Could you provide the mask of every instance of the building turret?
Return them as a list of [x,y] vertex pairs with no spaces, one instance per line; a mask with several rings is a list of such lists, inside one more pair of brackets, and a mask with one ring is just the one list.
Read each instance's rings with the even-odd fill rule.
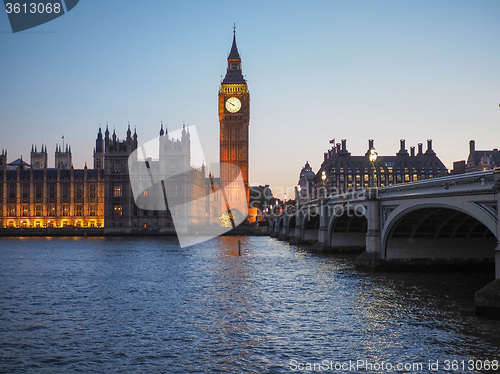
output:
[[66,147],[63,151],[63,148],[56,144],[55,161],[55,167],[61,169],[68,170],[72,168],[72,156],[70,147],[66,144]]
[[137,149],[138,145],[138,137],[136,131],[136,129],[134,129],[133,142],[134,140],[134,149]]
[[42,143],[41,151],[39,152],[38,153],[36,145],[32,148],[30,156],[30,160],[31,166],[34,169],[42,169],[47,167],[48,162],[48,158],[46,150],[46,148],[44,152],[44,146]]
[[94,169],[98,170],[103,169],[104,165],[104,142],[102,134],[101,127],[99,127],[99,129],[96,141],[96,145],[95,147],[93,156],[94,160]]
[[4,169],[4,171],[7,167],[7,151],[3,149],[0,155],[0,169]]

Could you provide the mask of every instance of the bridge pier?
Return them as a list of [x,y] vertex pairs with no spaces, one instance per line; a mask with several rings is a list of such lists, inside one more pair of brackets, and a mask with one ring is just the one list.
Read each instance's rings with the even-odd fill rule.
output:
[[[483,317],[500,320],[500,211],[497,215],[497,228],[496,226],[497,245],[495,251],[495,280],[475,293],[475,303],[476,315]],[[494,179],[495,183],[493,188],[495,192],[495,198],[497,205],[497,210],[500,210],[500,168],[496,168],[494,172]]]
[[378,199],[378,192],[377,188],[370,188],[367,192],[367,196],[368,204],[367,208],[368,212],[366,243],[366,251],[357,257],[355,260],[356,267],[369,270],[375,270],[381,268],[384,263],[382,252],[381,237],[381,225],[380,202]]
[[282,225],[280,230],[279,228],[278,236],[278,240],[287,240],[289,239],[288,228],[289,220],[289,216],[286,211],[286,209],[283,210]]
[[304,215],[301,209],[297,209],[295,215],[295,221],[296,223],[295,228],[292,233],[291,231],[290,234],[290,238],[289,240],[291,244],[298,244],[301,242],[302,238],[302,224],[304,216]]
[[318,232],[318,241],[315,246],[318,250],[319,249],[323,250],[329,248],[330,242],[328,232],[328,226],[330,217],[329,212],[328,206],[325,204],[320,207],[320,224]]

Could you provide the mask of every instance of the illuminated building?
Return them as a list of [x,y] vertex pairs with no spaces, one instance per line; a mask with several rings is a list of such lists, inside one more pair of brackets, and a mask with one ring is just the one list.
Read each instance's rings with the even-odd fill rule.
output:
[[74,227],[99,228],[104,226],[104,181],[102,171],[85,169],[75,170],[71,164],[71,151],[68,147],[64,152],[57,146],[56,161],[61,161],[56,168],[47,168],[47,149],[42,146],[42,150],[38,153],[35,147],[31,153],[31,165],[19,159],[7,165],[7,152],[3,150],[0,156],[0,228],[51,228]]
[[[241,59],[238,51],[234,31],[232,47],[227,58],[227,70],[224,79],[222,80],[219,92],[219,103],[218,108],[220,127],[220,152],[221,174],[221,184],[225,187],[238,177],[233,173],[237,172],[237,168],[224,167],[225,164],[233,164],[238,166],[242,174],[244,186],[238,186],[234,185],[234,188],[227,188],[226,192],[228,201],[231,206],[243,212],[247,207],[238,206],[239,203],[243,201],[249,202],[249,131],[250,109],[250,97],[246,81],[243,76],[241,66]],[[246,196],[240,196],[241,193],[246,193]]]
[[[40,153],[34,146],[31,153],[31,165],[19,159],[7,165],[7,153],[4,149],[0,155],[0,228],[62,228],[67,227],[90,228],[105,228],[107,233],[115,233],[139,232],[173,228],[173,222],[169,209],[158,209],[157,200],[146,209],[141,209],[136,205],[130,184],[129,157],[138,145],[137,133],[132,134],[129,126],[125,140],[120,140],[114,131],[112,136],[106,127],[104,138],[100,128],[97,137],[94,152],[94,169],[74,169],[72,165],[71,148],[56,146],[55,157],[56,168],[48,168],[46,147],[42,146]],[[195,200],[190,206],[191,211],[182,212],[185,217],[189,217],[190,223],[197,224],[196,219],[205,217],[207,207],[201,204],[196,204],[196,200],[207,194],[208,186],[205,180],[204,166],[199,170],[192,168],[189,175],[180,173],[178,177],[169,179],[169,187],[175,191],[177,200]],[[161,126],[159,160],[150,160],[149,165],[153,168],[161,168],[165,175],[175,174],[175,167],[190,168],[190,133],[183,128],[181,139],[171,139]],[[148,193],[147,187],[144,192],[143,201]]]
[[500,166],[500,151],[496,148],[492,150],[476,150],[475,145],[475,141],[471,140],[469,144],[470,146],[470,150],[469,154],[465,168],[465,172],[481,171],[490,170]]
[[[448,170],[438,157],[432,147],[432,140],[427,140],[427,150],[423,152],[423,144],[419,142],[417,153],[414,147],[410,147],[410,153],[405,147],[405,140],[400,140],[400,149],[395,156],[378,156],[373,166],[367,157],[374,148],[373,140],[369,140],[368,149],[364,156],[353,156],[347,149],[346,140],[342,140],[324,154],[324,160],[319,171],[315,174],[314,183],[316,190],[324,185],[328,194],[339,194],[350,191],[360,190],[369,187],[371,177],[375,186],[381,187],[447,175]],[[320,178],[325,171],[326,177],[324,181]]]

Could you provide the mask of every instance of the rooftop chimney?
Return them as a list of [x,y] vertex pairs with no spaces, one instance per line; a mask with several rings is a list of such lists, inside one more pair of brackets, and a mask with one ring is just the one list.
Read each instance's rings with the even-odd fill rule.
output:
[[410,153],[411,157],[414,157],[415,155],[415,148],[416,147],[412,146],[410,148]]
[[474,153],[475,151],[475,142],[474,140],[470,140],[469,144],[470,148],[470,153]]
[[374,141],[373,139],[369,139],[368,143],[369,142],[368,148],[369,150],[374,148]]
[[418,143],[418,154],[422,154],[423,152],[423,145],[422,143]]
[[428,140],[427,141],[427,149],[428,151],[432,151],[432,140],[430,139]]
[[400,149],[401,151],[405,150],[405,139],[401,139],[400,142]]
[[343,139],[341,140],[342,144],[342,149],[340,150],[345,151],[346,151],[346,139]]

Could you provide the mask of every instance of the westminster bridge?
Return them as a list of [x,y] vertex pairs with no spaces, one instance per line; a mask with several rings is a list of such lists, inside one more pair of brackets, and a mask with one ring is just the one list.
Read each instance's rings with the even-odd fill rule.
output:
[[300,244],[314,243],[314,247],[323,250],[342,252],[356,250],[362,252],[356,259],[356,267],[373,270],[393,268],[401,270],[408,266],[452,265],[459,264],[464,266],[495,267],[495,281],[477,292],[475,301],[478,314],[492,315],[500,318],[500,223],[499,215],[500,196],[500,169],[430,179],[384,187],[375,188],[300,202],[295,205],[282,205],[275,207],[268,217],[270,236]]

